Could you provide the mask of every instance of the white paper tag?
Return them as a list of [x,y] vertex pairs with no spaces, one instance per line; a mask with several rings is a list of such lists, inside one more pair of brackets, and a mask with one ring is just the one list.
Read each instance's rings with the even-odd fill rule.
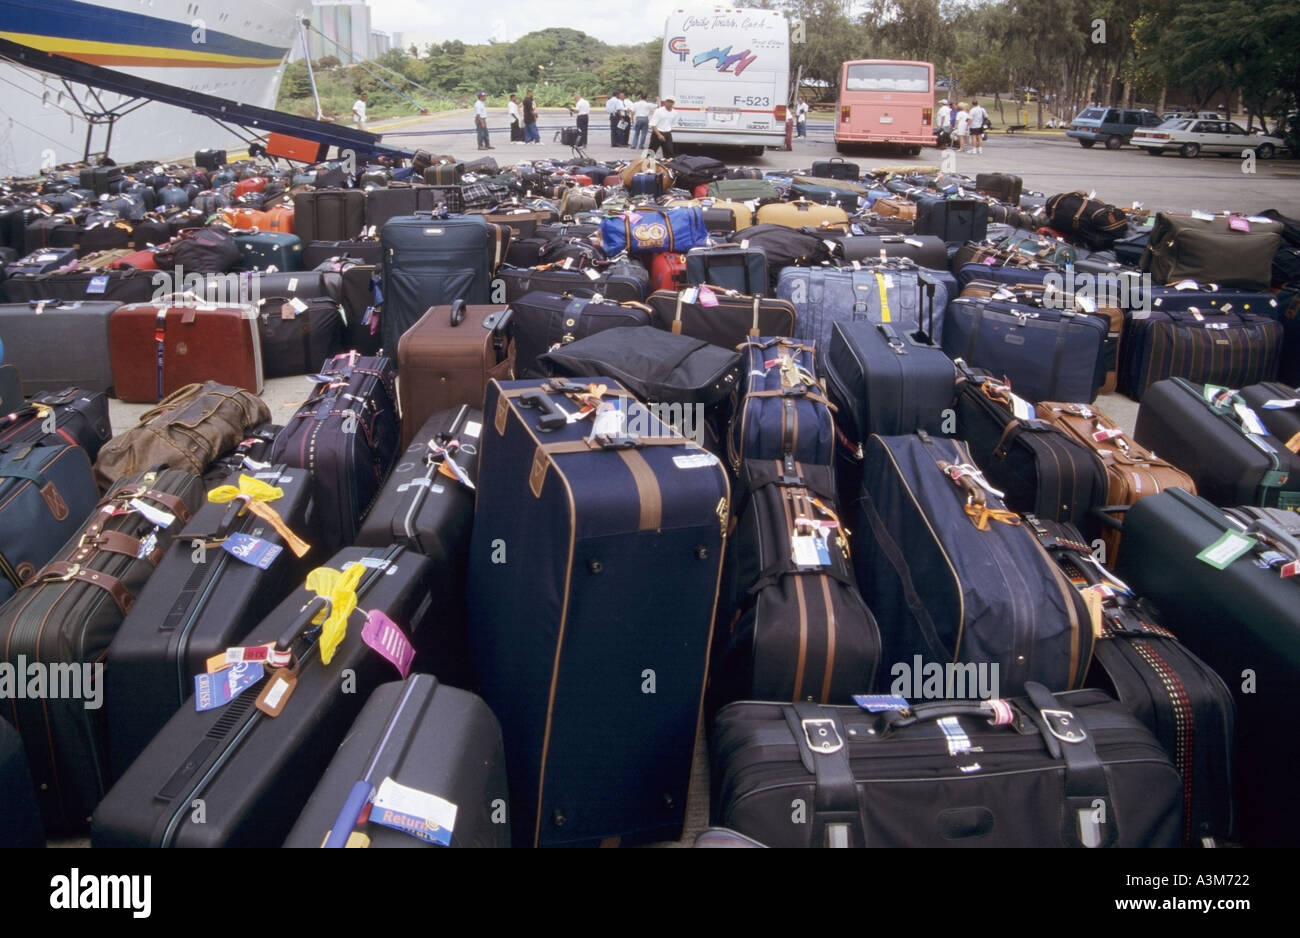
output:
[[706,452],[701,453],[675,456],[673,459],[674,464],[679,468],[684,469],[701,468],[717,465],[719,461],[712,453]]
[[269,468],[272,464],[268,462],[260,462],[246,455],[243,458],[243,467],[258,471],[263,471]]
[[1076,304],[1079,308],[1088,313],[1095,313],[1097,309],[1096,305],[1092,298],[1085,295],[1078,295],[1076,298]]
[[596,281],[600,279],[600,273],[592,268],[588,268],[583,271],[584,274],[589,280]]
[[961,726],[956,716],[949,716],[938,720],[937,724],[945,735],[950,756],[969,752],[972,748],[970,739]]
[[469,437],[478,438],[481,433],[481,423],[474,421],[467,421],[463,431],[464,435]]
[[1179,291],[1192,290],[1196,290],[1200,288],[1197,282],[1193,280],[1188,280],[1184,279],[1174,284],[1174,289]]
[[175,522],[175,516],[168,512],[150,505],[139,498],[134,498],[129,501],[128,505],[147,519],[151,523],[166,528]]
[[1300,407],[1300,398],[1280,400],[1276,399],[1267,401],[1262,405],[1263,409],[1273,410]]
[[816,566],[821,565],[814,537],[807,535],[795,535],[792,539],[793,557],[794,563],[798,566]]
[[296,276],[292,276],[288,282],[287,286],[287,290],[292,293],[296,291],[298,284],[298,279]]
[[[428,828],[419,834],[414,830],[407,831],[414,835],[433,842],[448,845],[453,831],[458,810],[456,805],[436,795],[396,783],[391,777],[386,777],[380,784],[374,797],[372,811],[372,821],[397,815],[423,822]],[[390,822],[388,826],[400,826]]]
[[308,304],[298,297],[294,297],[289,300],[289,305],[298,313],[302,313],[308,308]]
[[1199,210],[1194,210],[1190,213],[1190,217],[1197,220],[1206,221],[1214,221],[1215,216]]
[[1234,409],[1245,428],[1251,433],[1262,436],[1267,435],[1268,431],[1258,416],[1250,407],[1243,403],[1235,403]]
[[1035,418],[1035,408],[1029,402],[1015,394],[1010,394],[1012,410],[1016,418],[1022,420],[1030,420]]

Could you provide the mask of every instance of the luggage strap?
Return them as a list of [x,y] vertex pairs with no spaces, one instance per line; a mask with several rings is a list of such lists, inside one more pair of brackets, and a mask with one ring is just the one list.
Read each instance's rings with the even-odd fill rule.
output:
[[106,591],[124,616],[129,612],[135,601],[133,596],[121,580],[103,572],[84,567],[80,564],[63,561],[56,561],[48,564],[36,576],[33,582],[38,583],[67,582],[74,580],[96,586]]
[[783,708],[783,714],[796,742],[803,767],[815,777],[815,795],[811,820],[810,845],[832,847],[865,847],[865,826],[861,804],[849,757],[847,733],[834,710],[809,702],[797,702]]
[[882,323],[888,323],[892,322],[889,306],[887,288],[885,283],[883,274],[878,271],[874,273],[876,279],[880,302],[881,316]]
[[164,358],[166,323],[167,305],[161,305],[156,313],[155,332],[154,336],[156,345],[156,381],[157,395],[160,401],[164,398]]

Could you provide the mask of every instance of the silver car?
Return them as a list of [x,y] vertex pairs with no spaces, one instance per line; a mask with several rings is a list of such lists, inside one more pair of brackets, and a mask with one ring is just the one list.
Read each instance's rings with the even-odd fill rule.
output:
[[1243,150],[1253,150],[1260,159],[1269,159],[1285,145],[1282,139],[1261,134],[1249,134],[1234,121],[1180,118],[1167,121],[1155,128],[1141,128],[1134,133],[1130,140],[1133,145],[1143,148],[1150,155],[1158,156],[1167,151],[1176,151],[1183,157],[1192,158],[1204,152],[1239,156]]

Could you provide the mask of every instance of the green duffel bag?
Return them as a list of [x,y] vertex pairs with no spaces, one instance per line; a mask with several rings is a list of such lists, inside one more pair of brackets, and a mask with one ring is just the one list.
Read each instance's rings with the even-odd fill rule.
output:
[[707,187],[707,195],[712,198],[735,202],[754,202],[758,204],[765,204],[780,201],[780,193],[771,183],[764,179],[724,179],[709,183]]
[[1157,217],[1146,248],[1141,256],[1140,269],[1149,273],[1156,284],[1172,284],[1185,280],[1266,291],[1271,283],[1273,258],[1281,242],[1282,224],[1260,216],[1232,216],[1203,213],[1160,213]]
[[791,178],[795,184],[818,186],[865,197],[870,190],[870,186],[856,181],[813,176],[796,175]]
[[1077,251],[1072,245],[1054,238],[1019,231],[996,244],[998,251],[1014,251],[1032,257],[1038,262],[1055,264],[1061,266],[1075,263],[1078,258]]

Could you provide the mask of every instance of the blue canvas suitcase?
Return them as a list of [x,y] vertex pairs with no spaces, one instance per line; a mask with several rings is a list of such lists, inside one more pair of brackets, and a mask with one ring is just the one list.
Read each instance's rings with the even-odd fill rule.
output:
[[733,470],[739,472],[743,461],[753,460],[768,461],[790,457],[803,464],[829,466],[833,460],[834,428],[830,404],[817,381],[816,357],[812,347],[784,337],[748,338],[739,348],[746,361],[746,372],[737,391],[728,443],[728,454]]
[[34,275],[50,272],[71,263],[77,259],[77,250],[73,247],[51,247],[38,250],[16,260],[5,267],[5,277],[11,277],[24,274]]
[[[833,323],[857,321],[886,322],[910,328],[920,328],[931,282],[935,284],[934,307],[938,315],[948,306],[949,295],[946,287],[931,273],[921,269],[788,267],[781,270],[775,292],[777,297],[792,302],[797,312],[794,338],[811,343],[819,350],[828,347]],[[936,340],[943,332],[943,321],[942,317],[933,324]]]
[[[609,378],[584,377],[565,380],[488,383],[468,584],[469,632],[479,691],[501,722],[506,749],[515,845],[573,845],[677,839],[683,826],[730,503],[728,476],[717,458],[677,435]],[[597,421],[565,419],[593,383],[607,386]]]
[[968,199],[948,198],[942,195],[926,193],[916,198],[917,208],[915,233],[936,235],[946,242],[982,241],[986,237],[989,218],[989,205],[983,201]]

